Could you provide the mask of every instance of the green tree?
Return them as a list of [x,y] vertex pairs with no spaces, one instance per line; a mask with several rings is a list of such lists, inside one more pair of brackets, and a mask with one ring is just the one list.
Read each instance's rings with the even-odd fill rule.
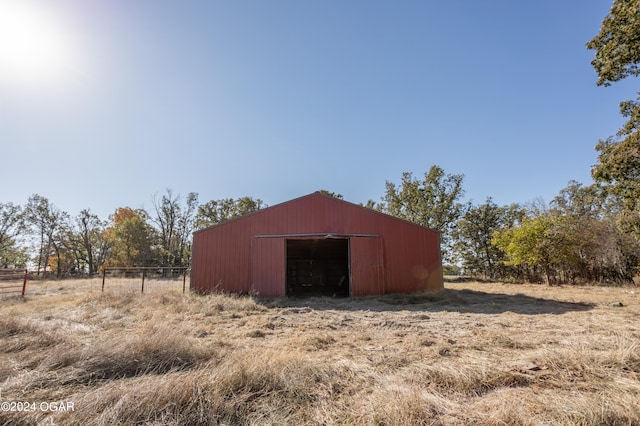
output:
[[578,248],[581,258],[579,275],[587,281],[632,283],[634,276],[637,272],[638,259],[640,259],[640,246],[637,239],[630,234],[622,231],[613,217],[606,217],[602,219],[584,218],[577,218],[576,231],[579,235],[579,243]]
[[494,233],[492,243],[507,254],[507,264],[513,268],[509,270],[513,278],[537,281],[541,275],[548,284],[554,283],[601,282],[608,281],[623,282],[632,280],[640,253],[640,247],[637,240],[628,233],[623,232],[619,224],[621,207],[614,197],[608,196],[600,185],[594,184],[586,186],[571,180],[553,200],[548,207],[543,201],[531,203],[525,218],[515,222],[515,226],[509,226]]
[[594,38],[587,43],[586,47],[595,51],[595,57],[591,63],[598,74],[597,84],[607,86],[628,76],[636,76],[640,74],[639,63],[640,65],[640,0],[614,0],[608,15],[603,20],[600,31]]
[[28,259],[26,252],[26,248],[19,246],[19,239],[27,229],[25,221],[25,213],[21,206],[10,203],[0,203],[0,268],[20,267],[24,267]]
[[53,252],[58,251],[60,247],[60,229],[68,218],[68,214],[60,210],[49,202],[48,198],[35,194],[29,198],[25,211],[27,222],[31,224],[38,238],[38,253],[36,258],[37,270],[38,276],[42,271],[46,272],[49,265],[49,259]]
[[[586,44],[587,48],[595,50],[595,56],[591,63],[598,75],[597,86],[608,86],[629,76],[638,76],[640,72],[640,0],[614,0],[608,15],[604,18],[599,33]],[[637,101],[629,100],[621,102],[620,108],[621,114],[629,120],[620,130],[619,134],[630,134],[637,130],[640,122],[640,97]]]
[[464,193],[462,186],[464,176],[460,174],[446,174],[442,168],[434,165],[424,175],[424,180],[415,179],[411,173],[403,172],[400,187],[386,180],[386,192],[383,198],[384,204],[384,211],[389,214],[438,231],[441,235],[441,246],[444,258],[449,257],[452,234],[458,220],[469,206],[461,203],[460,200]]
[[75,260],[75,269],[79,272],[84,272],[91,276],[95,275],[106,260],[108,252],[109,245],[105,237],[106,223],[88,209],[84,209],[75,217],[73,225],[69,229],[65,243],[66,248],[73,253]]
[[247,214],[254,212],[266,207],[262,200],[246,196],[236,200],[232,198],[217,200],[212,200],[203,205],[199,206],[195,221],[195,225],[196,229],[201,229]]
[[562,189],[556,197],[550,203],[552,209],[564,215],[570,215],[582,217],[597,218],[602,217],[605,212],[606,194],[602,188],[596,184],[586,186],[576,181],[572,180],[568,182],[567,187]]
[[21,246],[17,244],[11,244],[4,249],[0,255],[0,268],[26,268],[30,258],[29,252],[27,247]]
[[608,191],[623,201],[625,210],[635,212],[639,210],[640,190],[640,132],[635,132],[619,141],[609,138],[605,141],[600,141],[595,148],[600,152],[597,163],[592,170],[592,175],[596,181],[604,183]]
[[529,217],[516,227],[500,230],[494,233],[492,243],[507,254],[506,264],[518,267],[526,280],[535,281],[541,271],[547,284],[583,281],[584,282],[602,281],[630,282],[633,278],[640,253],[640,247],[635,239],[621,231],[609,217],[601,218],[562,214],[556,211],[533,217]]
[[[634,230],[636,237],[640,239],[640,207],[637,202],[640,197],[640,136],[639,132],[640,116],[640,96],[635,100],[623,101],[620,105],[621,114],[628,119],[624,126],[619,130],[617,136],[598,142],[595,149],[599,152],[598,163],[592,168],[592,174],[595,180],[604,184],[611,193],[622,200],[624,204],[625,221],[629,229]],[[599,33],[586,44],[588,48],[596,51],[592,64],[598,76],[597,85],[606,86],[631,76],[638,76],[640,72],[640,0],[614,0],[608,15],[604,19]]]
[[569,272],[573,276],[588,281],[631,281],[635,270],[634,262],[638,259],[638,242],[631,237],[624,223],[626,216],[624,202],[620,203],[618,197],[606,194],[602,187],[596,184],[585,186],[572,180],[551,203],[553,214],[563,216],[564,231],[567,240],[573,242],[573,248],[578,259]]
[[322,189],[317,192],[339,199],[343,200],[344,198],[342,194]]
[[542,215],[537,217],[525,219],[519,226],[498,231],[493,235],[493,244],[505,253],[508,258],[507,264],[519,266],[524,266],[533,271],[539,266],[543,269],[545,281],[549,286],[552,282],[553,266],[557,259],[556,248],[564,244],[556,239],[554,218],[549,215]]
[[60,219],[56,227],[51,240],[51,252],[48,265],[50,271],[55,272],[56,278],[60,279],[68,272],[72,271],[76,265],[75,259],[73,251],[69,250],[67,242],[67,237],[72,231],[72,227],[70,218],[68,214],[64,213]]
[[384,204],[382,203],[374,202],[376,201],[370,199],[364,204],[360,203],[361,206],[377,211],[381,212],[384,211]]
[[470,207],[458,222],[454,236],[455,241],[453,249],[458,258],[462,262],[465,273],[482,277],[488,279],[495,279],[504,275],[504,267],[505,253],[491,242],[494,234],[498,230],[514,227],[515,222],[523,219],[525,212],[519,205],[515,204],[501,207],[495,204],[489,197],[484,204]]

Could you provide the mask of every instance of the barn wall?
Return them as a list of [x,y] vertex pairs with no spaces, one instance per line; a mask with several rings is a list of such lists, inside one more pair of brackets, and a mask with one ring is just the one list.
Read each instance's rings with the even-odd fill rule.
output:
[[237,222],[231,222],[224,226],[210,228],[210,232],[203,234],[194,234],[191,278],[192,288],[199,292],[224,291],[236,293],[246,293],[250,291],[250,255],[251,237],[247,229]]
[[272,297],[277,297],[286,295],[285,281],[286,277],[286,251],[284,238],[253,238],[251,244],[251,255],[250,259],[251,267],[251,291],[261,296]]
[[[427,290],[436,291],[442,289],[442,275],[438,233],[434,231],[405,221],[318,193],[314,193],[194,233],[191,285],[193,290],[201,292],[224,291],[243,293],[253,291],[266,295],[280,295],[280,288],[284,291],[285,269],[282,265],[282,278],[274,268],[279,268],[280,260],[279,256],[265,257],[267,251],[259,250],[252,255],[252,241],[263,240],[277,241],[276,235],[284,243],[283,235],[318,234],[319,238],[327,234],[347,235],[362,234],[376,234],[378,238],[350,237],[351,249],[352,295],[391,293],[408,293]],[[378,240],[381,268],[367,256],[358,255],[360,240],[374,239]],[[271,260],[271,266],[252,266],[252,256],[264,256],[264,262]],[[286,259],[284,245],[282,250],[272,247],[270,252],[278,251]],[[257,236],[272,236],[272,238],[254,238]],[[356,240],[356,254],[352,252]]]
[[442,289],[442,273],[438,234],[434,232],[403,221],[387,221],[383,232],[385,247],[384,245],[386,289],[386,293],[410,293],[422,291],[437,291]]
[[384,268],[383,247],[382,238],[378,237],[352,237],[350,241],[351,281],[351,296],[381,295],[385,293],[384,278]]

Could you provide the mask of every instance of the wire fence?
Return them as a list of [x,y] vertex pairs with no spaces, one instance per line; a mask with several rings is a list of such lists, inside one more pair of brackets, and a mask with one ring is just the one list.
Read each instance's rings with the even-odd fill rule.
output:
[[29,274],[27,269],[0,269],[0,296],[9,295],[14,295],[19,294],[23,297],[25,296],[28,277]]
[[188,267],[107,267],[102,270],[102,276],[101,291],[109,290],[128,291],[139,291],[142,293],[173,290],[181,290],[184,294],[189,285],[189,273],[190,271]]

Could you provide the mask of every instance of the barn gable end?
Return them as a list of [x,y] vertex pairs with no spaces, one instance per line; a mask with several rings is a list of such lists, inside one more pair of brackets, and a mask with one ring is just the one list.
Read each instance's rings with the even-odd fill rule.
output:
[[198,231],[194,234],[191,279],[191,290],[202,293],[218,292],[247,293],[252,292],[262,296],[273,297],[288,295],[315,295],[358,296],[427,291],[440,291],[443,287],[438,232],[382,213],[316,192]]

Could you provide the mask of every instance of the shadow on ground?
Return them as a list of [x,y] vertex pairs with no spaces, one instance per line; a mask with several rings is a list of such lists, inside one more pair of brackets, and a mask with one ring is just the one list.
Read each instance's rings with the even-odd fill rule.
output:
[[317,310],[381,311],[407,311],[436,312],[445,311],[465,313],[494,314],[509,312],[526,315],[549,314],[561,315],[568,312],[587,311],[594,308],[595,304],[585,303],[566,302],[550,299],[538,298],[520,294],[488,293],[466,289],[446,289],[436,294],[424,293],[407,295],[397,294],[379,296],[352,298],[311,297],[294,297],[271,299],[257,299],[258,303],[270,308],[284,307],[299,308],[309,308]]

